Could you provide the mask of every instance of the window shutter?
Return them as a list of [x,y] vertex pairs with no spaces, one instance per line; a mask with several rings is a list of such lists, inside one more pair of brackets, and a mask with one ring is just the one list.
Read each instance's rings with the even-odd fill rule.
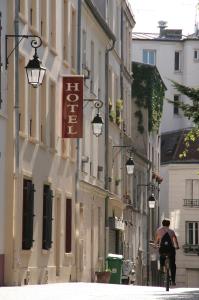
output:
[[52,214],[52,205],[53,193],[49,186],[44,186],[43,208],[43,237],[42,248],[46,250],[50,249],[52,245],[52,219],[53,221]]
[[31,249],[33,244],[33,228],[34,208],[34,192],[35,192],[34,188],[34,184],[32,184],[32,182],[28,180],[25,180],[24,185],[24,191],[23,198],[24,196],[23,203],[23,224],[22,243],[22,249],[27,250]]

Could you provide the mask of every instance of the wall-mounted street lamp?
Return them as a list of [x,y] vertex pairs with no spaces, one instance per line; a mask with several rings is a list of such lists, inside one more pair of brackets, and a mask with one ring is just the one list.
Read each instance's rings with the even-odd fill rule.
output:
[[131,157],[127,160],[126,165],[127,173],[128,175],[132,175],[134,172],[134,167],[135,165],[132,157]]
[[[126,170],[128,175],[132,175],[133,174],[135,165],[133,160],[132,153],[132,149],[128,150],[130,151],[130,156],[126,162],[125,167],[126,165]],[[113,148],[117,147],[122,148],[132,148],[132,146],[126,145],[119,145],[115,146],[114,144]]]
[[155,208],[156,200],[154,194],[151,194],[151,196],[149,196],[148,201],[149,208],[154,209]]
[[[46,70],[42,65],[37,54],[37,48],[41,47],[42,42],[41,38],[39,36],[31,35],[6,35],[5,37],[6,41],[5,46],[5,50],[6,60],[5,69],[7,69],[9,61],[8,62],[9,58],[16,48],[24,38],[32,38],[31,45],[35,50],[35,52],[32,60],[29,60],[29,61],[26,67],[26,71],[28,82],[31,85],[35,88],[42,84],[43,80]],[[8,51],[7,47],[8,39],[9,38],[21,38],[9,54],[7,53]]]
[[94,105],[97,109],[98,110],[96,115],[91,122],[93,131],[93,134],[97,137],[99,137],[102,133],[102,128],[104,123],[99,111],[102,106],[103,106],[103,102],[101,100],[97,99],[84,99],[84,101],[90,101],[94,102]]

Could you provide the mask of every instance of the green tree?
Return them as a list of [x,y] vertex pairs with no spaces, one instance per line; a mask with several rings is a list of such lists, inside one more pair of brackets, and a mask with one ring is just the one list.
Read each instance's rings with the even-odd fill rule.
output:
[[185,143],[185,147],[183,151],[180,155],[180,158],[186,157],[187,154],[192,143],[195,143],[196,141],[199,137],[199,88],[192,88],[178,83],[174,81],[171,81],[175,89],[182,94],[186,96],[191,100],[191,104],[181,102],[179,101],[174,101],[168,100],[169,102],[174,104],[178,107],[183,111],[185,117],[192,120],[194,124],[194,127],[189,131],[185,137],[184,141]]

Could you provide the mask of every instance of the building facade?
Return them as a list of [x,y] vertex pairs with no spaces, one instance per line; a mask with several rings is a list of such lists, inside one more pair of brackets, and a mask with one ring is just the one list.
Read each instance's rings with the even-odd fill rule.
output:
[[[77,50],[76,43],[77,1],[9,1],[7,11],[7,25],[4,32],[10,35],[32,35],[41,37],[42,45],[38,51],[38,55],[47,68],[47,72],[42,85],[38,90],[29,86],[26,79],[24,68],[33,53],[33,48],[30,47],[30,38],[22,40],[9,59],[9,64],[6,72],[8,89],[7,94],[8,112],[6,156],[6,206],[5,215],[10,216],[6,218],[5,243],[5,285],[17,285],[54,282],[74,280],[76,276],[75,261],[75,213],[74,196],[75,186],[74,181],[76,166],[76,140],[72,139],[64,140],[61,136],[62,75],[77,74]],[[8,40],[8,54],[15,46],[15,41],[11,36]]]
[[[197,88],[198,86],[198,74],[197,51],[198,38],[197,33],[187,37],[182,37],[182,30],[170,29],[166,29],[166,22],[159,22],[160,32],[156,34],[134,33],[132,45],[133,60],[153,65],[156,65],[167,88],[163,109],[163,114],[161,124],[161,175],[163,178],[160,191],[160,220],[165,217],[171,218],[171,227],[176,231],[180,244],[180,249],[177,253],[177,276],[176,281],[179,286],[198,286],[198,266],[195,249],[198,247],[196,228],[197,218],[197,201],[193,204],[192,200],[198,198],[197,188],[198,184],[197,173],[195,164],[198,160],[196,149],[183,161],[179,159],[179,155],[183,148],[183,139],[185,134],[192,125],[191,121],[186,119],[178,108],[165,99],[187,102],[190,100],[173,88],[171,80],[173,80],[187,86]],[[189,276],[193,276],[191,281]],[[189,199],[189,201],[182,199]]]
[[[3,285],[4,281],[4,269],[5,247],[5,170],[6,164],[5,166],[6,144],[6,127],[8,119],[7,112],[7,101],[6,92],[7,94],[6,79],[5,72],[1,68],[0,85],[0,134],[1,138],[0,147],[0,188],[1,192],[0,199],[0,220],[1,224],[0,225],[1,229],[0,246],[0,285]],[[2,2],[0,4],[0,19],[1,35],[5,37],[6,29],[5,31],[6,25],[7,4]],[[4,43],[1,43],[0,53],[1,58],[5,58],[5,48],[3,47]],[[3,63],[5,62],[0,62]]]
[[[3,160],[1,160],[2,184],[5,177],[5,196],[3,188],[1,193],[2,217],[2,232],[0,244],[1,254],[5,256],[4,273],[4,285],[20,285],[72,281],[95,281],[95,271],[105,268],[105,260],[108,253],[123,254],[124,243],[132,243],[132,235],[126,236],[123,212],[125,205],[123,196],[127,193],[132,193],[132,177],[128,181],[123,166],[129,154],[122,148],[115,152],[116,146],[124,145],[124,135],[131,137],[131,59],[130,55],[131,45],[131,31],[134,25],[134,19],[127,1],[78,1],[74,0],[52,1],[37,1],[15,0],[7,2],[6,18],[3,22],[2,39],[7,45],[7,63],[3,64],[2,71],[5,76],[1,90],[3,99],[7,106],[5,114],[2,108],[1,121],[2,138],[1,145],[2,156],[5,152],[6,173],[4,172]],[[83,139],[62,138],[61,120],[62,116],[63,76],[84,75],[83,115]],[[33,45],[38,45],[41,37],[42,45],[37,48],[39,58],[47,69],[42,85],[37,89],[28,85],[24,69],[34,52]],[[91,123],[97,111],[104,119],[104,133],[98,137],[93,136]],[[130,251],[126,258],[133,259]],[[5,219],[5,226],[3,216],[11,216]],[[3,258],[0,266],[3,270]],[[101,105],[98,112],[97,103]],[[111,228],[111,219],[114,224]]]

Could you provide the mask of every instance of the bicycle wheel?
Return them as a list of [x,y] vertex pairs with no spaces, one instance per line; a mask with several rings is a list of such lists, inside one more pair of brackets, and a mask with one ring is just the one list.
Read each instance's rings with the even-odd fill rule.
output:
[[166,291],[169,291],[170,279],[169,269],[167,269],[166,272]]
[[166,278],[165,283],[166,291],[169,291],[170,281],[170,271],[169,267],[170,269],[169,262],[169,258],[167,257],[165,261],[165,270],[166,268],[165,272],[166,270],[165,274]]

